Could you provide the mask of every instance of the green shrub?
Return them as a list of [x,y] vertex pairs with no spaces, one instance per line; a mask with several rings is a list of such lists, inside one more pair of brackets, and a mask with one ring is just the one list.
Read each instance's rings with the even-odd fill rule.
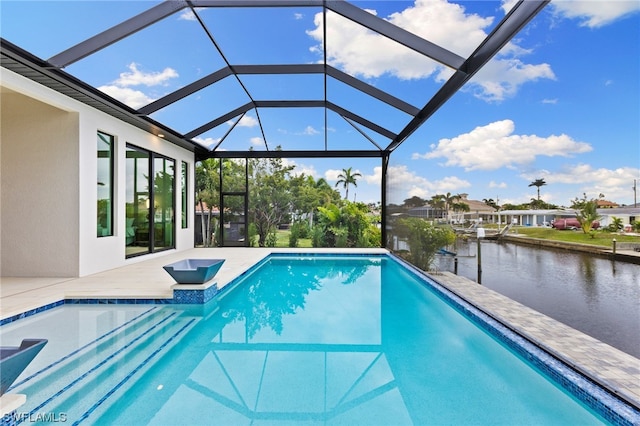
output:
[[277,243],[277,235],[275,229],[271,229],[267,235],[265,241],[265,247],[275,247]]
[[296,234],[297,238],[301,239],[305,238],[309,238],[311,233],[310,227],[308,221],[304,220],[298,220],[292,224],[291,228],[291,232]]
[[408,259],[411,263],[424,270],[428,270],[438,250],[451,244],[456,240],[455,232],[448,226],[435,226],[425,220],[418,218],[406,218],[398,221],[397,232],[399,237],[407,240],[410,249],[410,253]]
[[312,228],[311,236],[312,242],[312,247],[326,247],[324,230],[323,227],[317,225]]
[[258,238],[258,234],[256,225],[254,223],[250,223],[249,226],[248,230],[249,244],[250,247],[256,247]]
[[624,225],[622,219],[614,216],[613,215],[611,223],[608,225],[607,229],[611,232],[617,232],[621,231],[624,227]]

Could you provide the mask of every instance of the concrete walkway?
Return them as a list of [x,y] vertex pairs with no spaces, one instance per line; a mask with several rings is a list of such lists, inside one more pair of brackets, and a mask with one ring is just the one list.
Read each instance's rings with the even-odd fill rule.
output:
[[[216,276],[217,286],[221,288],[269,254],[275,252],[338,252],[353,253],[355,250],[317,249],[218,248],[206,248],[165,254],[151,259],[144,259],[123,267],[80,278],[0,278],[0,319],[8,318],[64,299],[87,298],[163,299],[172,298],[173,279],[162,269],[163,265],[187,258],[225,258],[225,263]],[[505,323],[542,347],[578,368],[640,408],[640,360],[520,304],[470,280],[445,272],[432,277],[437,281],[477,307]],[[358,253],[388,253],[382,249],[358,249]]]

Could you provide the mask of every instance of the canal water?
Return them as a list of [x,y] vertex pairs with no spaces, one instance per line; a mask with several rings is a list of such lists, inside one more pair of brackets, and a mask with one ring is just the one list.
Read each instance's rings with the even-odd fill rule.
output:
[[[487,287],[631,355],[640,358],[640,265],[601,258],[588,254],[490,241],[481,241],[482,285]],[[455,249],[458,259],[458,274],[477,282],[477,241],[460,242]],[[439,255],[435,265],[441,270],[454,271],[454,257],[447,255]]]

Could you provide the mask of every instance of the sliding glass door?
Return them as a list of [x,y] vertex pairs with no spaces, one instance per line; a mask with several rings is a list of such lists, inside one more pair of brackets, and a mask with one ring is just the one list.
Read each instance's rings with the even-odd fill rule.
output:
[[155,157],[153,163],[154,175],[153,198],[154,214],[153,216],[154,228],[153,248],[156,250],[165,249],[174,247],[174,231],[173,227],[175,206],[174,188],[175,162],[169,159],[160,157]]
[[174,247],[175,198],[174,193],[175,169],[175,161],[127,144],[126,153],[126,213],[125,236],[126,256],[129,257],[153,252]]

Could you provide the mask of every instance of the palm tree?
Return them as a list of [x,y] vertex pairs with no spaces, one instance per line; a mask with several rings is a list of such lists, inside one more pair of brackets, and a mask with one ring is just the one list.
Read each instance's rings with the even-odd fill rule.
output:
[[345,188],[345,199],[348,199],[348,193],[349,185],[352,184],[357,187],[357,177],[362,177],[361,173],[352,173],[352,166],[347,169],[343,169],[343,173],[339,174],[338,177],[339,180],[336,182],[335,186],[342,184],[343,188]]
[[495,201],[491,198],[489,199],[483,199],[482,201],[487,205],[494,208],[494,209],[499,210],[500,208],[496,201]]
[[540,200],[540,187],[546,185],[544,178],[539,178],[532,182],[528,185],[529,187],[534,186],[538,187],[537,188],[537,197],[538,203]]
[[452,194],[448,191],[447,194],[442,196],[445,203],[446,212],[448,221],[449,221],[449,211],[453,203],[454,203],[462,198],[463,197],[459,194]]
[[599,220],[603,217],[597,213],[597,200],[591,200],[585,203],[584,207],[576,212],[576,217],[583,231],[583,233],[588,234],[591,230],[594,222]]

